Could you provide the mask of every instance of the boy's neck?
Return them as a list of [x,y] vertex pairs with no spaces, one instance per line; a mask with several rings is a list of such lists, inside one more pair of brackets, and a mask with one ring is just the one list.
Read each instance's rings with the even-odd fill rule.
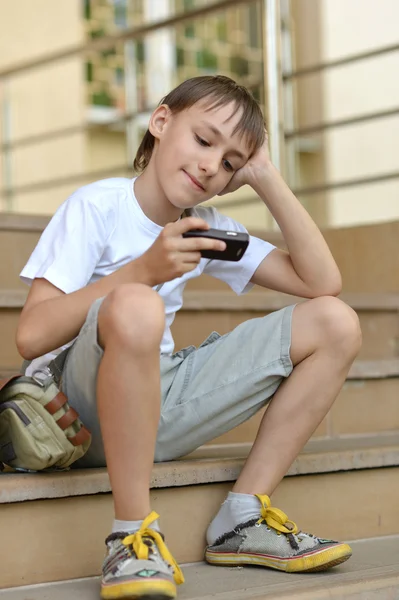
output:
[[166,197],[158,182],[157,177],[152,172],[151,163],[146,169],[134,182],[134,190],[135,196],[144,214],[153,222],[163,227],[168,223],[173,222],[178,220],[184,211],[172,205]]

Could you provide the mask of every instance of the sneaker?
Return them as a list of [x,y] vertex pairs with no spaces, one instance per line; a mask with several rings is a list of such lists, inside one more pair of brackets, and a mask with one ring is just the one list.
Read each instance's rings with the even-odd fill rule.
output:
[[158,518],[158,513],[152,512],[144,521],[139,531],[132,534],[120,532],[111,534],[106,540],[108,552],[103,564],[103,573],[101,585],[101,598],[109,600],[116,599],[168,600],[176,598],[176,584],[184,583],[184,577],[178,565],[167,548],[162,534],[148,527]]
[[207,547],[205,554],[205,558],[208,563],[215,565],[258,565],[292,573],[322,571],[348,560],[353,553],[349,545],[330,540],[322,539],[299,531],[295,523],[289,520],[284,512],[276,508],[272,508],[269,497],[265,495],[256,495],[261,503],[260,517],[239,525],[232,531],[222,535],[212,545]]

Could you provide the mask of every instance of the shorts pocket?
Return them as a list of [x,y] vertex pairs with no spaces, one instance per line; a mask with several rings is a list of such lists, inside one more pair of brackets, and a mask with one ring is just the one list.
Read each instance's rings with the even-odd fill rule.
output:
[[213,331],[199,347],[200,348],[204,347],[216,341],[222,337],[218,332],[214,331]]
[[196,347],[193,345],[191,345],[180,350],[174,354],[172,358],[180,358],[184,360],[186,358],[194,351],[196,350]]

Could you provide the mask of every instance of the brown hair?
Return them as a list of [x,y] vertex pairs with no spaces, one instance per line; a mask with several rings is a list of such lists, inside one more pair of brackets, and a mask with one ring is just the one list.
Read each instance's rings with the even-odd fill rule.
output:
[[[162,99],[159,105],[166,104],[173,113],[178,113],[189,108],[202,99],[209,98],[211,102],[208,110],[215,109],[234,102],[236,106],[236,110],[243,109],[241,118],[232,134],[238,133],[246,137],[252,153],[261,147],[265,139],[265,124],[261,110],[255,99],[247,89],[226,76],[216,75],[218,76],[201,76],[188,79],[178,86]],[[155,142],[154,136],[147,130],[138,149],[133,165],[136,172],[143,171],[148,165],[151,158]]]

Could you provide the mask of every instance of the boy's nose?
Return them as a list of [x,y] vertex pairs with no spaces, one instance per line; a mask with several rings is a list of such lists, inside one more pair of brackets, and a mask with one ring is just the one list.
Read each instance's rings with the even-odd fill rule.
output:
[[216,160],[211,160],[209,159],[205,161],[201,161],[199,165],[200,170],[205,173],[209,176],[215,175],[218,171],[219,165],[219,161],[215,159]]

